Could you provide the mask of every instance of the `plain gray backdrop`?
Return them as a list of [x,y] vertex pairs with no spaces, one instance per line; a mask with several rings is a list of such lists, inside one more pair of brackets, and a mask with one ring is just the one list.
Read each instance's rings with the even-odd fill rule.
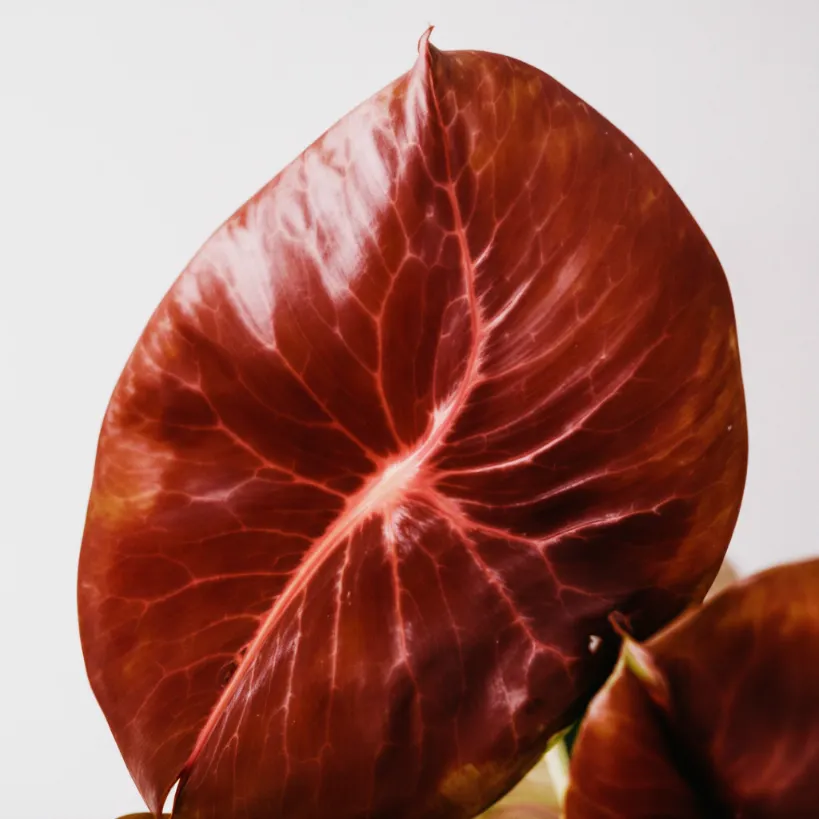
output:
[[745,501],[729,555],[743,573],[819,551],[816,471],[819,460],[817,367],[819,266],[819,3],[815,0],[586,0],[312,2],[155,0],[144,2],[0,2],[0,510],[2,659],[0,734],[0,815],[14,819],[107,819],[143,808],[85,680],[76,624],[75,574],[99,426],[114,383],[146,320],[172,281],[209,234],[241,203],[346,111],[413,65],[418,37],[431,22],[437,47],[500,51],[534,64],[577,92],[635,140],[658,165],[697,218],[724,264],[734,296],[749,411],[751,454]]

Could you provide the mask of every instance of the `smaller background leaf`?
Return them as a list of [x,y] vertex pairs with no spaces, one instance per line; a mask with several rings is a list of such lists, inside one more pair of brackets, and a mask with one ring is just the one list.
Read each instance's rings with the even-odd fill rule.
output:
[[661,816],[671,819],[692,819],[703,816],[814,817],[819,799],[819,615],[819,560],[781,566],[732,586],[643,645],[664,678],[671,698],[666,709],[658,706],[640,680],[621,661],[609,682],[592,702],[575,747],[565,808],[566,819],[646,819]]

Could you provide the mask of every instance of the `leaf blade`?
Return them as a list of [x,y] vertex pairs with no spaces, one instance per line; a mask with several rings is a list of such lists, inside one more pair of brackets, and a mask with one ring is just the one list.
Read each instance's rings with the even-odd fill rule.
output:
[[[80,569],[81,629],[89,676],[127,763],[149,806],[157,809],[181,772],[175,816],[274,815],[305,804],[341,816],[380,810],[440,816],[474,814],[498,797],[538,759],[550,737],[574,720],[610,667],[613,643],[606,619],[613,608],[629,614],[638,635],[650,634],[710,585],[733,528],[744,484],[746,448],[744,405],[730,294],[718,262],[698,227],[658,172],[626,138],[554,80],[523,64],[487,53],[439,53],[423,38],[417,67],[344,119],[221,227],[178,280],[145,331],[115,392],[103,427]],[[588,650],[591,636],[603,638],[601,650]]]

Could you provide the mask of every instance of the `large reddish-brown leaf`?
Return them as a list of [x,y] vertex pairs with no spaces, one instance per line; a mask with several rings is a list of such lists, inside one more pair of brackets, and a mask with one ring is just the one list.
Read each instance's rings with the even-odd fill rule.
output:
[[689,613],[642,646],[627,642],[615,675],[592,702],[575,747],[565,809],[567,819],[735,819],[808,819],[819,814],[819,560],[778,567],[728,589],[702,607]]
[[490,53],[436,51],[423,37],[416,67],[341,120],[225,223],[194,258],[152,316],[115,389],[101,435],[78,579],[81,631],[89,677],[132,775],[153,811],[181,774],[174,815],[180,818],[455,817],[474,815],[512,785],[542,752],[549,737],[571,721],[612,667],[617,645],[606,624],[612,609],[631,614],[638,634],[649,634],[706,591],[721,561],[737,515],[746,467],[746,422],[731,298],[719,261],[695,222],[657,170],[627,138],[557,82],[527,65]]

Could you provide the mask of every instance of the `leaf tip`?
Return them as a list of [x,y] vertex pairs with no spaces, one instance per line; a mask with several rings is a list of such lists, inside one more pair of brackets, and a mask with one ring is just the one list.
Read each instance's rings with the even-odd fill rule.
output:
[[623,666],[635,676],[645,687],[653,701],[660,707],[667,710],[670,706],[670,695],[667,682],[663,673],[659,668],[651,654],[632,636],[630,623],[627,617],[619,612],[612,612],[609,617],[609,621],[614,631],[622,639],[621,658]]
[[429,42],[431,34],[434,29],[434,25],[430,23],[424,32],[423,32],[418,41],[417,48],[419,54],[425,51],[429,48]]

